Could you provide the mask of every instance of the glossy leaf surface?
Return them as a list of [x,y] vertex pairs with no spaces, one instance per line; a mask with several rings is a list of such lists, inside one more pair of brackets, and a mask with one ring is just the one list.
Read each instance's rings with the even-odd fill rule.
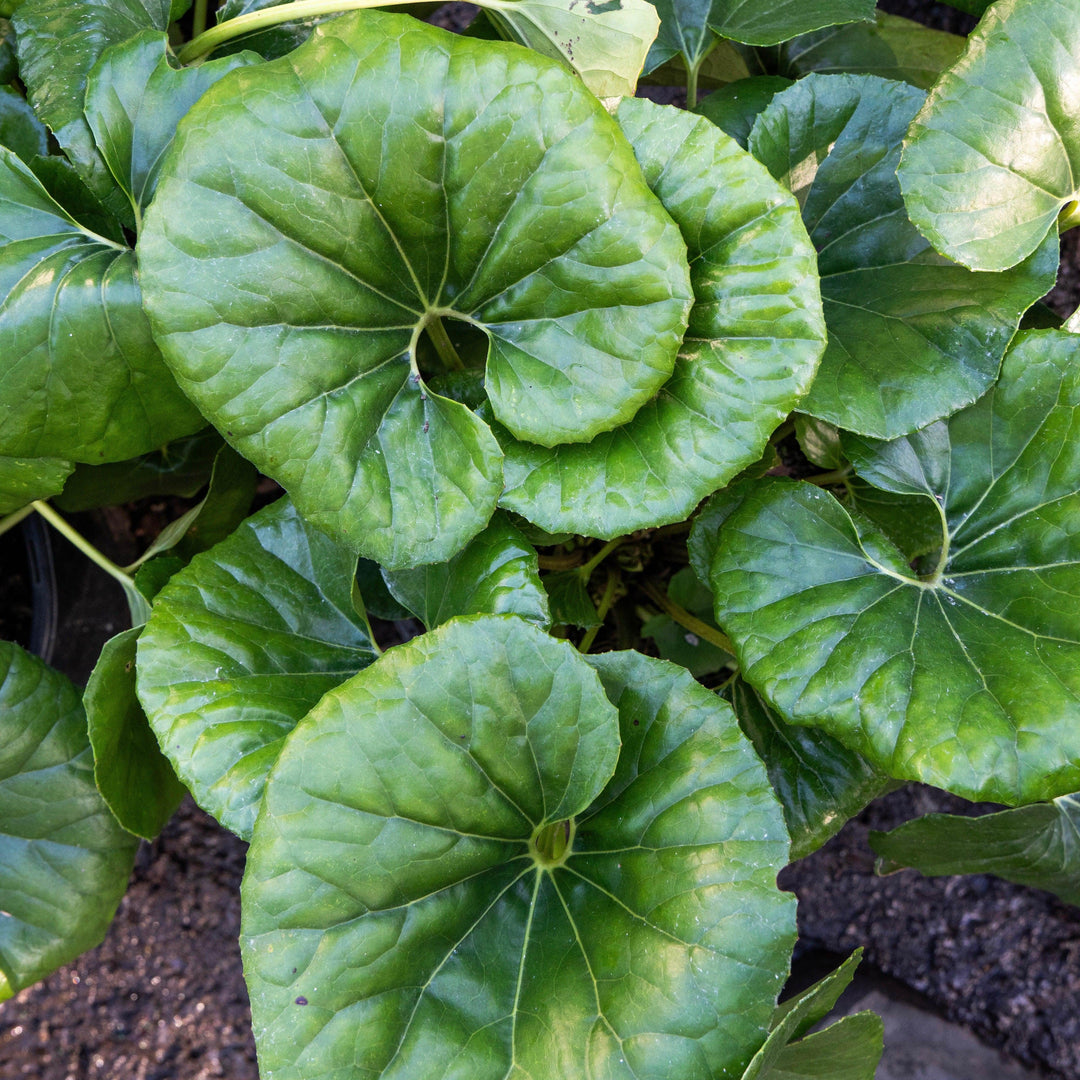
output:
[[792,85],[792,80],[777,75],[761,75],[750,78],[744,78],[713,91],[697,105],[694,111],[708,119],[736,141],[743,149],[747,148],[750,132],[757,117],[768,105],[776,94]]
[[816,850],[875,798],[889,790],[891,781],[857,753],[849,749],[825,731],[788,724],[741,677],[733,683],[730,691],[732,703],[743,731],[752,742],[766,766],[771,784],[781,803],[792,845],[791,859],[802,858]]
[[1047,802],[977,817],[931,814],[909,822],[888,833],[870,832],[869,843],[884,861],[887,873],[908,866],[927,876],[962,874],[993,874],[1008,881],[1050,891],[1067,902],[1080,906],[1080,797],[1073,793]]
[[353,608],[351,590],[356,556],[305,524],[286,498],[250,518],[226,540],[191,561],[160,593],[138,646],[138,694],[160,744],[198,804],[243,838],[249,836],[266,776],[287,734],[324,693],[369,663],[375,656],[366,625]]
[[47,132],[21,93],[9,86],[0,86],[0,145],[7,147],[25,161],[31,161],[35,156],[48,153]]
[[6,360],[0,375],[0,454],[16,457],[49,457],[96,463],[131,458],[198,429],[206,424],[177,387],[152,340],[142,307],[133,251],[84,228],[52,198],[27,166],[11,152],[0,147],[0,338],[0,353]]
[[134,859],[136,841],[119,827],[95,787],[85,717],[78,692],[68,679],[10,642],[0,642],[0,912],[0,1001],[9,997],[101,941],[125,890]]
[[163,158],[173,139],[178,122],[208,87],[233,68],[260,61],[254,54],[244,54],[179,70],[170,63],[166,34],[149,29],[107,50],[87,75],[85,115],[103,159],[121,190],[129,199],[137,222],[153,195]]
[[136,695],[136,645],[142,626],[123,631],[106,642],[88,682],[83,700],[87,715],[89,736],[94,758],[94,779],[100,792],[121,825],[129,832],[148,840],[155,838],[178,807],[186,791],[160,749]]
[[870,76],[810,75],[774,98],[755,123],[749,149],[798,197],[809,234],[818,250],[818,263],[829,341],[818,375],[799,409],[848,429],[883,439],[905,434],[976,400],[992,383],[1022,313],[1054,284],[1058,258],[1056,237],[1051,237],[1029,261],[1003,274],[977,274],[938,255],[908,220],[895,173],[904,134],[925,96],[915,87]]
[[[521,437],[545,443],[587,439],[630,418],[669,375],[684,329],[690,294],[683,239],[646,185],[624,138],[598,102],[562,67],[517,47],[456,37],[401,16],[366,11],[321,25],[303,47],[279,61],[232,73],[209,90],[182,123],[139,243],[141,275],[156,334],[186,390],[238,449],[288,489],[307,518],[390,568],[447,560],[487,523],[501,488],[502,454],[488,428],[470,409],[427,388],[416,349],[425,326],[439,340],[442,317],[467,321],[489,336],[485,389],[496,416]],[[280,107],[286,89],[295,104]]]
[[738,1075],[764,1033],[793,939],[793,898],[775,890],[775,873],[787,855],[782,823],[762,770],[725,707],[677,668],[633,654],[610,654],[592,661],[604,682],[570,646],[511,616],[459,619],[393,650],[350,682],[330,693],[291,736],[271,777],[244,880],[242,942],[261,1066],[267,1080],[341,1076],[390,1078],[543,1076],[684,1077],[689,1080]]
[[779,51],[779,69],[781,74],[793,79],[812,73],[829,74],[863,74],[907,82],[924,90],[930,89],[944,70],[956,61],[965,46],[965,37],[933,29],[908,19],[878,11],[874,23],[859,23],[831,27],[803,35],[783,44]]
[[998,0],[971,34],[965,55],[943,75],[913,123],[898,174],[911,219],[939,251],[974,269],[994,271],[1014,266],[1037,249],[1062,213],[1074,225],[1080,219],[1080,134],[1076,120],[1080,112],[1080,2],[1076,0]]
[[60,492],[74,466],[71,462],[53,458],[19,458],[0,456],[0,516],[15,512],[37,499],[45,499]]
[[1007,356],[999,383],[974,406],[909,438],[886,443],[844,442],[862,477],[892,492],[923,495],[940,505],[945,545],[934,566],[918,562],[918,574],[887,536],[816,487],[776,481],[748,492],[723,525],[711,575],[719,622],[735,643],[747,679],[789,720],[823,727],[892,776],[931,783],[969,798],[1016,804],[1054,797],[1080,788],[1080,551],[1080,441],[1076,435],[1080,403],[1079,343],[1072,334],[1027,332]]
[[109,46],[126,41],[145,30],[165,31],[170,21],[170,0],[65,0],[26,0],[14,15],[21,77],[26,86],[29,100],[38,116],[46,123],[92,192],[116,213],[126,205],[98,149],[84,114],[87,74]]
[[384,571],[383,576],[390,593],[430,630],[456,616],[480,614],[515,614],[545,628],[551,623],[547,594],[540,580],[536,551],[523,535],[501,516],[496,516],[486,529],[449,562],[410,570]]
[[500,503],[543,527],[608,539],[625,532],[685,519],[699,501],[759,458],[769,435],[810,384],[825,340],[811,248],[794,202],[753,159],[706,119],[638,99],[625,99],[616,113],[649,183],[684,234],[689,250],[695,302],[674,372],[657,395],[626,424],[585,444],[549,449],[504,438],[506,489]]

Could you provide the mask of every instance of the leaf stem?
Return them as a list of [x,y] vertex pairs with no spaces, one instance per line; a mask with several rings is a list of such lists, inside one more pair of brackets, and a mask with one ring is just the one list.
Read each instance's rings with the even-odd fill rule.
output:
[[730,654],[734,655],[735,650],[729,638],[720,631],[701,620],[673,601],[650,583],[640,582],[640,588],[677,623],[685,629]]
[[841,468],[827,472],[804,478],[804,482],[810,483],[819,486],[826,486],[844,482],[851,473],[852,470],[850,464]]
[[1080,225],[1080,196],[1071,200],[1060,210],[1058,221],[1059,229],[1062,233]]
[[45,502],[39,500],[32,503],[32,508],[88,558],[121,584],[126,590],[135,588],[133,579],[118,566],[91,544]]
[[426,322],[425,328],[441,360],[448,370],[457,371],[465,371],[465,366],[449,337],[441,318],[437,316]]
[[580,566],[578,572],[583,580],[587,583],[593,572],[609,555],[626,541],[629,537],[621,536],[606,543],[596,555]]
[[[291,21],[311,19],[356,10],[386,6],[383,0],[293,0],[293,2],[251,12],[226,21],[200,33],[179,50],[177,56],[182,65],[200,60],[222,44],[249,33]],[[399,3],[421,3],[427,0],[398,0]]]
[[609,568],[604,592],[597,607],[597,614],[600,624],[592,627],[586,632],[578,646],[579,653],[588,653],[593,644],[614,601],[616,589],[620,579],[620,575],[617,570]]
[[193,38],[199,36],[205,31],[207,23],[208,7],[208,0],[195,0],[193,11],[192,32]]
[[34,505],[29,505],[0,519],[0,536],[15,527],[24,519],[34,512]]

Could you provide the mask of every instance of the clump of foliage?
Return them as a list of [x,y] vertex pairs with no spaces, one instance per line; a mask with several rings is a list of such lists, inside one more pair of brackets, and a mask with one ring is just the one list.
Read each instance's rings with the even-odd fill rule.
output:
[[[872,0],[673,3],[491,0],[461,35],[355,0],[225,3],[208,30],[206,0],[7,0],[0,31],[0,530],[39,512],[119,581],[134,625],[107,643],[84,694],[17,644],[0,643],[0,836],[0,998],[12,994],[101,939],[125,885],[137,838],[156,836],[185,793],[251,845],[243,888],[243,949],[262,1075],[297,1080],[372,1077],[872,1077],[881,1049],[881,1022],[861,1014],[808,1037],[850,979],[856,959],[800,998],[777,1007],[795,938],[794,903],[775,878],[897,781],[914,780],[1012,808],[974,821],[926,818],[874,841],[887,863],[942,873],[988,870],[1076,897],[1075,796],[1080,784],[1080,331],[1036,304],[1055,282],[1059,230],[1080,223],[1080,1],[1014,0],[956,5],[982,18],[967,41],[876,12]],[[118,568],[71,530],[62,513],[163,492],[202,496],[132,567]],[[641,75],[686,88],[689,111],[632,96]],[[370,618],[419,620],[425,633],[392,648]],[[260,472],[286,493],[248,516]]]

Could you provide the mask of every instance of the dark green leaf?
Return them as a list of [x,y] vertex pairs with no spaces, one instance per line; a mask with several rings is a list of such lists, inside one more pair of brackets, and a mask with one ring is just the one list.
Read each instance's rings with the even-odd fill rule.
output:
[[356,579],[358,588],[364,600],[366,610],[375,617],[392,622],[412,618],[412,613],[395,600],[388,590],[379,565],[373,561],[361,558],[357,561]]
[[782,821],[763,772],[726,707],[678,668],[634,654],[610,654],[593,660],[604,684],[573,649],[513,616],[459,619],[393,650],[350,682],[328,694],[291,736],[271,776],[249,854],[243,889],[242,943],[263,1076],[407,1078],[537,1076],[571,1080],[676,1076],[688,1080],[737,1076],[764,1034],[793,940],[793,897],[776,890],[775,874],[787,856]]
[[681,229],[689,247],[695,304],[674,372],[658,394],[626,424],[589,442],[547,449],[507,438],[498,430],[506,456],[506,488],[501,503],[549,530],[563,529],[606,539],[640,528],[684,520],[701,500],[759,458],[770,435],[810,384],[825,341],[812,252],[794,202],[748,154],[706,119],[638,99],[623,99],[617,114],[649,183]]
[[15,512],[37,499],[46,499],[57,494],[63,487],[74,466],[71,462],[53,458],[17,458],[0,455],[0,516]]
[[152,558],[139,567],[134,576],[135,586],[148,602],[152,602],[171,577],[186,565],[183,560],[173,555],[166,554]]
[[99,151],[120,189],[129,198],[136,223],[152,198],[163,157],[173,140],[178,122],[205,91],[231,69],[260,62],[256,54],[248,53],[179,70],[171,64],[166,34],[148,29],[107,49],[87,75],[84,112]]
[[782,720],[752,688],[740,678],[731,685],[732,703],[744,733],[750,738],[767,768],[771,784],[781,803],[792,844],[791,857],[796,860],[816,850],[875,798],[889,789],[892,783],[862,757],[824,731],[791,725]]
[[767,1075],[772,1080],[874,1080],[883,1051],[883,1021],[872,1012],[862,1012],[841,1018],[824,1030],[807,1036],[784,1049]]
[[833,471],[841,468],[845,461],[841,444],[840,432],[836,426],[826,421],[797,412],[795,416],[795,432],[799,446],[803,453],[810,461],[824,470]]
[[109,46],[123,42],[148,29],[166,30],[171,14],[168,0],[25,0],[14,15],[21,76],[37,116],[47,124],[92,192],[115,213],[127,213],[127,205],[97,148],[84,115],[87,74]]
[[779,95],[759,117],[750,136],[750,150],[798,197],[808,229],[816,247],[829,340],[818,376],[799,409],[849,430],[890,439],[914,430],[975,401],[992,383],[1023,311],[1053,286],[1058,259],[1056,236],[1049,239],[1031,259],[1005,274],[976,274],[936,254],[908,220],[895,174],[903,135],[925,96],[918,88],[869,76],[810,75]]
[[96,789],[85,715],[76,688],[63,676],[12,643],[0,642],[0,971],[0,1001],[11,996],[101,941],[125,890],[134,859],[136,841],[119,827]]
[[[253,50],[265,59],[276,59],[289,53],[306,41],[314,28],[323,19],[309,18],[280,24],[246,34],[230,41],[217,50],[217,55],[243,50]],[[216,11],[217,24],[224,23],[248,13],[276,6],[289,0],[226,0]]]
[[205,422],[178,389],[153,342],[143,313],[133,251],[84,228],[55,202],[27,166],[9,150],[0,149],[0,341],[5,366],[0,375],[0,454],[16,457],[55,457],[94,463],[123,460],[148,451],[205,426]]
[[547,594],[540,579],[536,552],[523,535],[501,516],[496,516],[486,529],[449,562],[411,570],[384,571],[383,576],[390,593],[430,630],[456,616],[479,614],[515,614],[546,628],[551,624]]
[[1052,798],[1080,788],[1080,550],[1075,522],[1080,512],[1080,339],[1059,331],[1025,332],[1006,358],[999,383],[975,405],[913,436],[887,443],[844,441],[850,458],[863,477],[888,491],[929,496],[939,506],[945,544],[936,565],[918,563],[915,571],[892,542],[860,515],[850,513],[820,489],[775,480],[748,492],[722,526],[712,574],[718,621],[735,643],[745,676],[786,719],[824,728],[894,777],[922,780],[970,798],[1014,804]]
[[577,570],[549,572],[543,577],[542,582],[548,594],[551,620],[554,625],[576,626],[586,629],[602,625],[602,621],[598,616],[596,606],[590,597],[588,589],[588,583]]
[[84,230],[114,242],[120,246],[127,246],[127,241],[122,224],[92,193],[66,158],[55,156],[36,156],[29,163],[31,170],[49,194]]
[[1035,251],[1054,230],[1059,214],[1071,225],[1080,221],[1080,145],[1076,88],[1080,81],[1080,11],[1075,0],[997,0],[973,32],[964,55],[941,78],[912,125],[898,173],[911,219],[940,252],[974,269],[993,271],[1012,267]]
[[417,343],[424,326],[438,334],[441,318],[464,319],[489,337],[485,387],[495,415],[520,436],[548,444],[570,439],[583,441],[630,418],[669,376],[684,329],[691,295],[682,238],[648,188],[620,131],[593,96],[560,66],[519,48],[460,38],[404,17],[365,11],[326,23],[289,57],[228,75],[207,92],[182,123],[139,240],[140,270],[157,337],[189,394],[241,452],[290,491],[307,518],[391,569],[447,560],[487,524],[502,486],[502,453],[486,425],[463,405],[431,392],[417,363]]
[[209,481],[214,461],[223,444],[219,435],[210,428],[134,459],[100,466],[86,465],[77,466],[53,504],[64,512],[76,512],[103,506],[121,504],[156,495],[172,495],[192,497]]
[[249,837],[266,776],[292,726],[329,690],[372,661],[375,654],[366,625],[353,608],[351,589],[356,556],[305,524],[286,498],[256,514],[212,550],[198,556],[157,595],[150,620],[138,643],[138,695],[165,754],[200,805],[239,835]]
[[0,85],[5,85],[14,81],[18,76],[18,65],[14,47],[15,41],[14,31],[8,19],[13,10],[11,0],[0,0]]
[[208,549],[227,538],[247,516],[254,498],[258,477],[257,469],[228,446],[220,449],[215,461],[207,492],[203,499],[194,509],[192,520],[173,548],[174,553],[188,562],[195,554]]
[[36,156],[48,153],[47,132],[23,96],[11,86],[0,86],[0,144],[10,149],[27,163]]
[[713,495],[700,509],[694,519],[688,539],[689,562],[700,582],[710,588],[711,568],[717,548],[720,527],[740,503],[743,493],[748,489],[746,484],[732,486]]
[[750,132],[757,117],[767,106],[777,93],[791,86],[793,80],[775,75],[762,75],[733,82],[710,93],[694,110],[708,119],[736,141],[744,150],[747,146]]
[[89,736],[94,758],[94,779],[100,792],[121,825],[128,831],[147,840],[155,838],[175,811],[186,791],[160,750],[136,695],[136,643],[142,628],[137,627],[118,634],[106,643],[88,682],[83,700],[88,720]]
[[1064,795],[1052,801],[977,817],[935,814],[923,816],[887,833],[870,832],[871,847],[886,861],[886,872],[910,866],[926,876],[965,874],[992,874],[1012,882],[1050,891],[1069,903],[1080,906],[1080,795]]
[[940,549],[942,538],[941,518],[934,503],[923,495],[906,495],[880,489],[853,475],[847,479],[845,484],[850,505],[874,523],[900,550],[909,563],[921,557],[932,555]]
[[904,81],[927,91],[944,71],[958,59],[965,45],[965,37],[929,28],[911,20],[879,11],[873,24],[862,23],[828,28],[800,36],[780,46],[778,63],[781,74],[796,79],[814,72],[825,74],[864,74]]

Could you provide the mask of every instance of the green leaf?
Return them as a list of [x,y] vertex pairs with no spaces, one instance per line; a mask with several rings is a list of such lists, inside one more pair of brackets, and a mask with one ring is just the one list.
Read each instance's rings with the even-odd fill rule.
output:
[[169,0],[40,0],[25,0],[14,15],[21,77],[27,88],[28,98],[38,117],[46,123],[92,192],[115,213],[126,212],[126,204],[98,149],[84,115],[87,74],[109,46],[123,42],[148,29],[166,31],[170,20]]
[[574,626],[587,629],[602,625],[596,606],[589,595],[588,583],[577,570],[548,572],[543,578],[542,582],[548,595],[551,620],[554,625]]
[[175,134],[177,124],[199,97],[228,71],[262,61],[255,54],[246,53],[188,68],[177,69],[169,52],[167,34],[148,29],[105,50],[86,78],[85,115],[100,153],[121,190],[130,201],[137,224],[154,194],[159,169]]
[[880,1017],[867,1011],[842,1018],[824,1030],[807,1036],[784,1049],[767,1075],[772,1080],[874,1080],[883,1051],[883,1023]]
[[690,0],[684,3],[673,0],[658,0],[656,5],[661,21],[660,31],[646,61],[646,70],[651,71],[673,56],[680,54],[690,67],[699,67],[716,44],[714,32],[724,38],[755,45],[775,45],[802,33],[839,23],[874,19],[875,0],[773,0],[763,3],[758,0]]
[[749,149],[799,198],[806,226],[816,247],[829,341],[816,380],[799,409],[847,429],[880,438],[892,438],[912,431],[973,402],[990,386],[1023,312],[1054,284],[1058,259],[1056,236],[1050,238],[1030,260],[1006,274],[976,274],[936,254],[908,220],[895,172],[903,137],[924,96],[917,88],[868,76],[810,75],[775,98],[755,123]]
[[131,458],[198,429],[206,423],[178,389],[153,342],[143,313],[133,251],[84,228],[54,201],[28,167],[10,151],[0,147],[0,338],[0,354],[7,358],[0,379],[0,454],[16,457],[50,457],[97,463]]
[[1076,122],[1078,107],[1076,88],[1080,83],[1080,7],[1075,0],[1001,0],[991,6],[970,37],[964,56],[943,75],[912,124],[898,174],[911,220],[940,252],[974,269],[993,271],[1012,267],[1039,248],[1061,215],[1065,227],[1080,220],[1080,134]]
[[903,81],[925,90],[930,89],[944,70],[957,60],[965,45],[965,37],[930,28],[908,19],[878,11],[873,24],[861,23],[823,29],[800,36],[780,46],[778,64],[779,73],[795,80],[810,73],[833,74],[862,74]]
[[35,156],[46,154],[48,149],[47,132],[23,96],[15,89],[9,86],[0,86],[0,144],[10,149],[25,161],[30,162]]
[[197,556],[158,593],[150,619],[138,643],[137,692],[162,749],[201,807],[243,838],[250,836],[265,778],[290,730],[326,692],[372,661],[375,654],[367,626],[353,608],[351,590],[356,556],[305,524],[286,498],[255,515],[209,552]]
[[762,75],[736,81],[714,91],[698,104],[694,111],[704,116],[737,142],[743,149],[747,148],[750,132],[757,117],[768,105],[776,94],[792,85],[792,80],[778,75]]
[[7,18],[12,12],[11,0],[0,0],[0,84],[6,85],[11,83],[18,78],[18,65],[14,47],[15,43],[15,37],[13,29]]
[[1043,803],[972,818],[955,815],[931,814],[906,823],[888,833],[870,832],[869,841],[874,850],[885,861],[884,872],[910,867],[927,876],[963,874],[992,874],[1012,882],[1050,891],[1069,903],[1080,906],[1080,796],[1071,794]]
[[1075,522],[1080,512],[1080,443],[1075,434],[1080,408],[1080,343],[1072,334],[1026,331],[1006,358],[999,383],[975,405],[913,436],[887,443],[845,440],[849,456],[865,480],[899,494],[921,494],[941,509],[943,549],[937,560],[922,560],[914,570],[889,538],[820,489],[775,480],[750,491],[722,525],[712,578],[718,621],[735,643],[745,677],[789,721],[822,727],[894,777],[922,780],[969,798],[1015,804],[1051,798],[1080,789],[1080,557]]
[[520,436],[545,443],[588,438],[631,417],[670,374],[691,296],[682,238],[646,185],[622,134],[594,97],[559,65],[514,46],[459,38],[402,16],[365,11],[321,25],[303,47],[278,61],[231,73],[209,90],[182,122],[139,242],[141,276],[157,337],[187,392],[242,454],[284,485],[309,520],[391,569],[447,560],[487,524],[502,486],[502,455],[488,427],[469,409],[426,388],[416,349],[425,326],[439,343],[443,318],[464,320],[489,337],[485,388],[495,415]]
[[400,604],[389,592],[380,567],[376,562],[361,558],[357,562],[356,578],[357,586],[364,600],[366,610],[377,618],[392,622],[409,619],[413,617],[411,612]]
[[155,838],[180,804],[186,790],[161,752],[136,695],[136,642],[143,628],[137,627],[116,635],[105,644],[89,680],[83,697],[94,760],[94,779],[102,796],[121,825],[129,832],[148,840]]
[[[679,624],[669,614],[661,613],[645,621],[641,628],[642,636],[652,639],[661,658],[676,663],[685,668],[696,678],[720,671],[730,664],[733,659],[730,654]],[[715,627],[712,615],[712,593],[700,583],[691,567],[684,567],[671,577],[667,590],[668,599],[711,627]]]
[[564,445],[551,450],[500,436],[506,456],[506,488],[500,503],[543,527],[607,539],[637,529],[684,520],[701,500],[759,458],[769,437],[811,382],[825,340],[812,252],[794,202],[747,153],[704,118],[638,99],[625,99],[616,113],[649,183],[684,234],[689,248],[695,304],[674,372],[658,394],[626,424],[583,445]]
[[34,500],[50,498],[60,492],[67,478],[74,467],[71,462],[54,458],[18,458],[0,455],[0,516],[20,510]]
[[449,562],[410,570],[384,571],[383,576],[390,593],[430,630],[456,616],[479,614],[515,614],[544,628],[551,624],[547,594],[541,582],[536,552],[523,535],[501,516],[496,516],[486,529]]
[[645,0],[556,0],[483,0],[483,7],[489,17],[507,38],[560,62],[579,74],[590,91],[600,98],[633,96],[646,56],[659,30],[660,21],[654,6]]
[[892,786],[888,778],[870,765],[863,757],[847,748],[827,732],[788,724],[740,677],[731,686],[731,700],[742,729],[751,740],[767,768],[771,784],[781,803],[792,844],[791,859],[803,858],[819,848],[851,818]]
[[688,550],[689,564],[702,584],[709,587],[712,563],[717,550],[720,528],[736,507],[740,505],[742,494],[748,485],[738,484],[716,493],[701,508],[695,516],[688,539]]
[[5,999],[101,942],[126,887],[134,859],[136,841],[119,827],[95,787],[85,717],[76,688],[63,676],[10,642],[0,642],[0,947],[0,1000]]
[[243,888],[242,944],[261,1068],[266,1079],[476,1077],[671,1077],[700,1080],[737,1075],[763,1036],[793,941],[793,897],[776,890],[775,875],[787,856],[782,821],[762,771],[726,707],[677,668],[633,654],[609,654],[593,661],[603,681],[572,648],[513,616],[483,616],[455,621],[397,648],[324,699],[292,734],[272,774],[250,849]]
[[941,546],[942,532],[940,515],[933,502],[921,495],[906,495],[880,489],[854,475],[845,480],[849,502],[856,511],[872,521],[900,550],[908,562],[936,553]]
[[840,432],[836,426],[818,418],[798,413],[794,417],[796,437],[800,448],[805,456],[814,464],[825,470],[834,471],[840,469],[845,461],[841,444]]
[[127,461],[98,466],[78,465],[53,503],[58,509],[67,512],[76,512],[108,505],[122,504],[155,495],[175,495],[193,498],[209,480],[215,459],[223,444],[219,435],[209,428],[149,453]]

